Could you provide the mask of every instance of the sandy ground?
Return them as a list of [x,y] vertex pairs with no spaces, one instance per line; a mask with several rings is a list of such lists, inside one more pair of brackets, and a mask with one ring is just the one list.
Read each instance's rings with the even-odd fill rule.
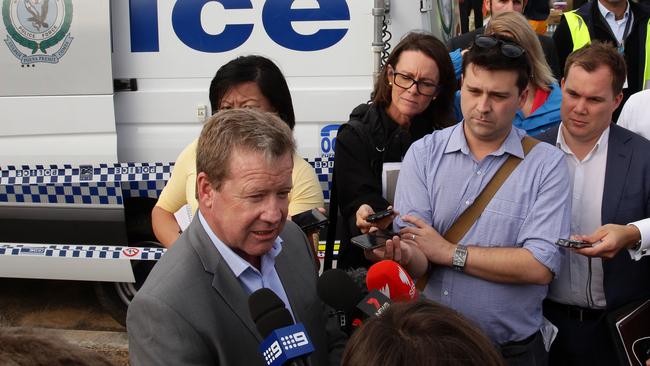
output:
[[0,278],[0,326],[7,327],[40,328],[52,335],[93,350],[103,355],[117,365],[128,365],[128,349],[126,341],[126,329],[104,312],[96,299],[92,283],[71,281],[53,281],[22,279],[10,279]]

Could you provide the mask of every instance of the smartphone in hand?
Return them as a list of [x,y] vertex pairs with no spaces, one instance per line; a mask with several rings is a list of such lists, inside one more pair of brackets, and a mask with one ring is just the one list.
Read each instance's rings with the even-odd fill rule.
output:
[[382,230],[379,230],[368,233],[351,238],[351,242],[356,245],[364,249],[373,249],[381,247],[385,245],[387,240],[392,238],[398,234],[390,231]]
[[329,223],[328,218],[317,209],[314,208],[310,210],[299,213],[291,217],[291,221],[295,222],[305,233],[319,229],[325,226]]
[[564,239],[558,239],[556,243],[555,244],[562,247],[569,248],[573,248],[578,249],[582,248],[591,247],[593,246],[593,244],[586,242],[578,240]]
[[391,209],[386,209],[370,215],[364,219],[368,222],[375,222],[387,217],[391,216],[393,214],[393,210]]

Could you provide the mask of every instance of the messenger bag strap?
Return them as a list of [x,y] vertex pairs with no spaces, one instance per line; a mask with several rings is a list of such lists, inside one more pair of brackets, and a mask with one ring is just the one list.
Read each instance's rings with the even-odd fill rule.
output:
[[[509,155],[507,159],[495,174],[473,203],[463,212],[449,229],[443,236],[447,240],[452,243],[459,243],[460,241],[474,224],[480,216],[488,204],[507,179],[523,159],[521,159],[513,155]],[[526,135],[521,141],[525,157],[539,141]],[[430,274],[430,269],[425,274],[416,281],[416,288],[422,292],[428,281]]]

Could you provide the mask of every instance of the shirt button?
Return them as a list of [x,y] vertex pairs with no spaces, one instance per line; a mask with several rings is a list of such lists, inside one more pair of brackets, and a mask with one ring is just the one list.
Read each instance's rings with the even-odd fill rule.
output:
[[448,294],[449,294],[447,290],[444,290],[443,293],[446,297]]
[[476,173],[477,175],[481,175],[481,171],[477,171]]
[[466,201],[465,202],[466,205],[470,205],[470,201],[468,200]]

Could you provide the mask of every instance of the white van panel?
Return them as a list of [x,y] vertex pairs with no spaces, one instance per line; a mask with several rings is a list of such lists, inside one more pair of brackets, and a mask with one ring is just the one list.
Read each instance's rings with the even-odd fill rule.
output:
[[2,131],[0,138],[0,165],[43,164],[87,164],[116,161],[117,156],[113,101],[112,95],[94,95],[92,96],[52,96],[30,97],[8,97],[0,98],[0,108],[3,112],[1,119]]
[[[91,1],[73,1],[73,14],[69,32],[70,42],[67,50],[57,63],[39,62],[32,64],[21,65],[21,61],[8,49],[6,42],[13,42],[4,26],[0,27],[0,36],[4,42],[0,42],[0,75],[2,75],[0,85],[0,96],[59,95],[88,94],[112,94],[110,46],[110,35],[109,0],[93,0]],[[58,6],[62,6],[63,1],[50,1],[50,12],[54,12]],[[65,41],[47,49],[48,55],[56,52]],[[31,51],[24,48],[17,47],[24,55],[31,56]]]

